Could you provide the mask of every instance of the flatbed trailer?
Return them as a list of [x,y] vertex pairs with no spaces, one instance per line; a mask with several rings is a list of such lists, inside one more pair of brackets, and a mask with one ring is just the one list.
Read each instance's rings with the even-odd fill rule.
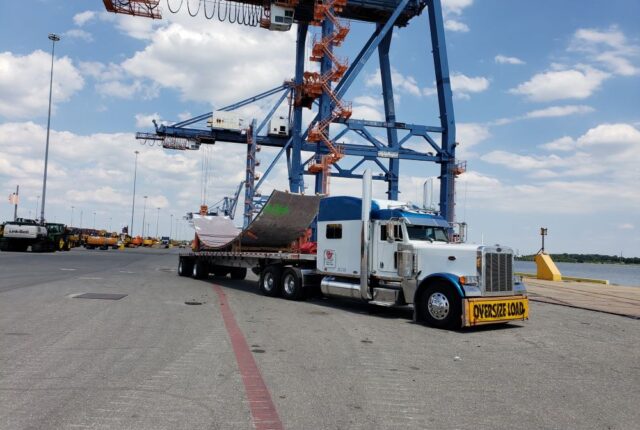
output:
[[248,268],[260,277],[259,285],[262,293],[268,296],[276,296],[281,294],[285,298],[292,300],[301,300],[319,288],[321,276],[316,270],[317,255],[293,252],[235,251],[194,251],[179,254],[178,275],[186,277],[190,276],[195,279],[206,279],[211,273],[222,278],[230,274],[231,279],[238,280],[245,279]]

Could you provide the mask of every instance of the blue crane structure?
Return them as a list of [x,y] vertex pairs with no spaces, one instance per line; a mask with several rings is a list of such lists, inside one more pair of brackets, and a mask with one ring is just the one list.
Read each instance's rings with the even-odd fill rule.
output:
[[[258,189],[280,158],[286,154],[290,192],[304,192],[304,175],[315,175],[315,193],[326,192],[325,184],[329,175],[341,178],[361,178],[363,174],[355,172],[367,161],[375,163],[381,172],[373,178],[387,183],[387,195],[390,200],[399,200],[400,160],[409,160],[440,163],[439,213],[450,223],[454,222],[455,178],[466,169],[466,163],[456,161],[456,131],[442,11],[441,0],[265,0],[225,1],[225,15],[234,16],[228,10],[231,5],[236,5],[235,20],[242,24],[279,30],[288,29],[295,20],[297,35],[294,79],[265,92],[219,109],[228,112],[263,99],[279,95],[274,106],[260,122],[255,120],[243,131],[216,129],[205,125],[215,112],[210,112],[169,125],[155,125],[155,133],[137,133],[137,139],[161,141],[162,147],[178,149],[198,149],[200,145],[218,142],[233,142],[247,145],[247,172],[245,180],[245,226],[256,211],[254,203]],[[404,27],[413,19],[421,15],[425,8],[427,12],[438,102],[439,118],[436,125],[423,125],[401,122],[396,118],[392,72],[389,55],[394,27]],[[376,51],[378,55],[384,110],[384,122],[351,118],[350,108],[341,100]],[[339,64],[332,52],[334,46],[339,46],[348,30],[338,19],[356,20],[375,24],[372,33],[350,65]],[[104,0],[107,10],[160,19],[157,0]],[[285,100],[289,102],[290,132],[283,136],[264,133],[265,127]],[[310,25],[321,26],[321,39],[314,42],[312,60],[320,62],[320,74],[305,73],[305,49]],[[279,148],[279,152],[260,179],[255,175],[256,153],[261,146]],[[309,127],[303,127],[303,109],[316,107],[317,112]],[[419,151],[404,146],[411,138],[421,138],[425,149]],[[219,19],[223,0],[203,0],[204,12],[207,17],[207,6],[217,6]],[[347,132],[361,136],[356,142],[340,143]],[[372,129],[383,129],[387,140],[374,136]],[[273,16],[283,8],[294,12],[283,17]],[[311,87],[325,76],[329,77],[315,86],[320,89],[314,94]],[[312,168],[333,155],[322,169]],[[329,124],[334,124],[334,133],[329,134]],[[428,46],[416,43],[416,49]],[[346,161],[354,161],[350,166],[345,166]],[[306,159],[302,153],[312,153]]]

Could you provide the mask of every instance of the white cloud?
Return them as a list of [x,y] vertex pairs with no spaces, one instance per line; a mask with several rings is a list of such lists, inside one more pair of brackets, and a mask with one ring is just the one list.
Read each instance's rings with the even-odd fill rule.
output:
[[489,80],[484,77],[470,77],[460,73],[453,73],[451,76],[451,86],[454,95],[463,98],[469,98],[471,93],[478,93],[487,90],[489,86]]
[[84,11],[73,16],[73,20],[76,25],[78,26],[82,26],[88,22],[92,21],[96,16],[96,12],[92,11]]
[[137,128],[143,128],[147,129],[153,127],[153,120],[159,121],[160,116],[158,113],[146,114],[140,113],[135,115],[135,124]]
[[462,22],[457,20],[451,19],[447,19],[444,24],[446,29],[450,31],[457,32],[469,32],[470,30],[468,26]]
[[197,27],[186,27],[176,22],[155,31],[151,41],[144,50],[138,52],[122,63],[122,67],[132,78],[151,80],[159,86],[178,90],[185,100],[202,101],[214,104],[228,103],[278,85],[290,76],[293,70],[293,55],[295,44],[295,32],[282,33],[272,32],[235,25],[220,23],[214,26],[208,25],[204,31]]
[[451,14],[460,15],[463,11],[465,9],[469,7],[473,4],[473,0],[443,0],[442,3],[443,10],[445,14]]
[[576,146],[576,143],[574,139],[568,136],[564,136],[547,143],[540,145],[541,148],[551,151],[560,151],[562,152],[574,150]]
[[463,153],[467,152],[471,147],[475,146],[489,138],[491,135],[489,129],[484,125],[476,123],[462,123],[458,122],[456,126],[456,140],[461,145],[457,148]]
[[[640,195],[637,191],[638,172],[637,167],[640,163],[640,130],[628,124],[602,124],[588,130],[581,136],[577,138],[566,136],[539,146],[547,150],[565,154],[562,155],[518,154],[506,151],[491,151],[480,158],[485,162],[501,166],[527,176],[531,185],[549,192],[547,208],[552,207],[552,197],[568,212],[580,209],[593,212],[594,208],[587,205],[615,208],[630,207],[640,211]],[[615,184],[615,193],[611,193],[611,184]],[[536,180],[543,181],[553,180],[553,182],[536,183]],[[585,178],[577,182],[571,178]],[[571,192],[577,193],[572,197]]]
[[[29,118],[46,116],[47,112],[50,78],[51,54],[38,50],[28,55],[22,56],[7,52],[0,53],[0,115],[9,118]],[[78,91],[83,88],[84,82],[82,77],[71,60],[67,56],[60,58],[56,58],[54,65],[53,94],[52,99],[54,108],[57,103],[66,102]]]
[[631,230],[635,229],[635,228],[634,224],[630,223],[623,223],[618,225],[618,228],[624,230]]
[[607,30],[603,30],[583,28],[577,30],[574,34],[568,50],[586,53],[590,59],[600,64],[614,74],[625,76],[632,76],[640,73],[640,68],[634,65],[631,60],[638,57],[640,53],[640,47],[629,42],[624,34],[616,27],[612,27]]
[[640,151],[640,131],[631,125],[622,123],[616,124],[603,124],[591,129],[577,140],[578,144],[582,146],[588,146],[603,145],[607,146],[616,145],[627,145],[636,147]]
[[595,110],[592,107],[584,105],[567,105],[565,106],[552,106],[547,108],[531,111],[524,115],[527,118],[539,118],[562,117],[571,115],[591,113]]
[[578,66],[573,69],[548,71],[534,75],[529,81],[525,82],[510,90],[512,94],[522,95],[533,101],[543,102],[566,99],[584,99],[589,97],[600,88],[601,84],[610,76],[609,74],[589,66]]
[[87,42],[92,42],[93,40],[91,33],[81,29],[72,29],[67,31],[62,35],[65,37],[80,39],[81,39]]
[[[394,68],[392,66],[391,76],[394,87],[398,92],[409,94],[420,97],[423,94],[417,83],[416,79],[410,75],[404,75]],[[381,87],[380,69],[377,69],[374,73],[366,77],[365,85],[369,87]]]
[[525,63],[524,61],[516,57],[512,57],[506,56],[499,54],[494,57],[494,61],[499,64],[521,65],[524,65]]

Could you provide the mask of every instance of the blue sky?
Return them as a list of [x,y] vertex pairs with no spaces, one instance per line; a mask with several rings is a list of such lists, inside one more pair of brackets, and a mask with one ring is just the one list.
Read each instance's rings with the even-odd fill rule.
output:
[[[82,209],[84,226],[92,226],[94,211],[98,227],[127,225],[130,219],[133,151],[140,150],[135,232],[142,229],[143,195],[148,195],[147,220],[154,235],[159,206],[159,233],[168,234],[170,214],[176,218],[197,208],[201,199],[201,163],[204,155],[212,159],[207,203],[230,194],[243,177],[244,147],[220,142],[204,151],[176,152],[140,145],[132,138],[135,131],[148,130],[151,118],[173,121],[201,113],[278,85],[293,75],[295,32],[279,33],[167,12],[165,0],[163,21],[106,14],[100,0],[66,2],[34,0],[4,4],[0,30],[0,189],[7,196],[20,184],[22,197],[20,215],[34,214],[41,185],[50,62],[50,31],[63,35],[56,52],[47,217],[69,223],[73,206],[76,225]],[[468,171],[457,183],[457,220],[469,222],[470,241],[509,244],[523,253],[535,252],[539,246],[538,227],[549,227],[548,250],[552,252],[596,252],[640,256],[640,170],[640,29],[637,24],[640,4],[635,0],[538,2],[483,0],[444,0],[447,43],[458,127],[459,158],[468,160]],[[391,53],[398,115],[400,121],[436,125],[438,118],[425,13],[394,33]],[[345,98],[354,102],[354,117],[381,119],[380,88],[376,83],[377,59],[372,59]],[[433,164],[402,163],[401,198],[421,202],[421,183],[438,172]],[[352,59],[373,29],[371,24],[352,23],[349,36],[338,55]],[[286,167],[279,163],[262,191],[286,187]],[[356,194],[360,188],[358,182],[333,179],[332,194]],[[241,111],[246,118],[264,115],[267,103]],[[4,198],[0,208],[1,219],[11,218],[12,209]],[[266,148],[261,155],[264,170],[274,153]],[[382,198],[384,189],[376,187],[376,194]]]

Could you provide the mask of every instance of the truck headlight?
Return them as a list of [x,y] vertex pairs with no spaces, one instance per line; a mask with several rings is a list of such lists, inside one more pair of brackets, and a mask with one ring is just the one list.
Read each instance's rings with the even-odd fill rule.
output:
[[473,286],[477,286],[479,283],[479,277],[477,276],[461,276],[459,279],[460,284],[465,285]]

